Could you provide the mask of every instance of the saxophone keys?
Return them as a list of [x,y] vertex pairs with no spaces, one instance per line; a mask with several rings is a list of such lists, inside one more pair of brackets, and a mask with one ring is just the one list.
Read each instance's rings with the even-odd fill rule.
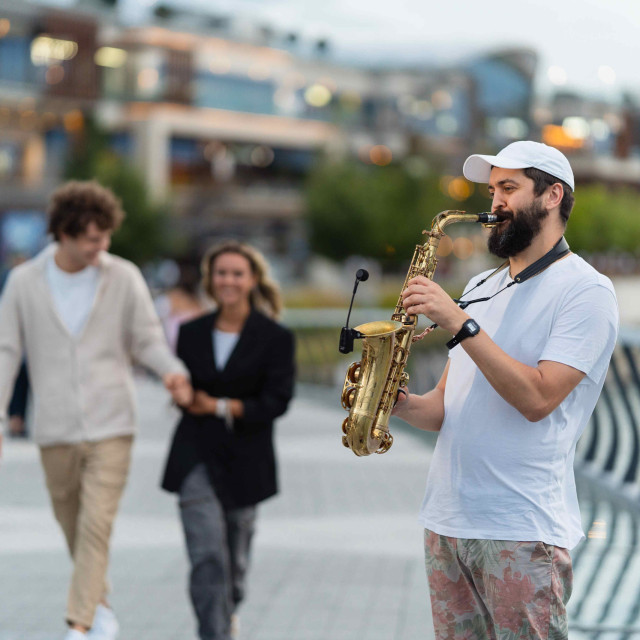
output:
[[343,434],[347,435],[347,427],[349,418],[345,418],[345,419],[342,424],[342,430]]
[[353,362],[350,366],[347,372],[346,378],[351,382],[355,384],[359,381],[361,364],[360,362]]
[[393,436],[389,432],[385,432],[379,447],[376,451],[377,454],[382,454],[387,452],[391,447],[393,443]]
[[353,404],[355,397],[357,389],[355,386],[346,386],[343,391],[342,398],[342,405],[345,410],[350,410]]
[[346,435],[343,435],[342,438],[342,443],[344,447],[349,448],[349,446]]

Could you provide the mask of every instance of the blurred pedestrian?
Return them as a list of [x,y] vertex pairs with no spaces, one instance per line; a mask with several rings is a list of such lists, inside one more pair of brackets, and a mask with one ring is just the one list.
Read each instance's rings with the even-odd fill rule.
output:
[[120,226],[124,213],[113,193],[94,182],[68,182],[52,194],[49,213],[49,229],[55,241],[34,258],[12,270],[0,303],[0,419],[4,421],[7,402],[24,351],[28,360],[34,398],[33,435],[39,449],[54,513],[63,531],[74,564],[65,617],[69,627],[65,640],[112,640],[117,634],[119,625],[107,601],[107,571],[111,528],[128,473],[135,426],[135,393],[130,360],[135,360],[160,375],[177,403],[191,404],[192,392],[185,367],[170,353],[148,290],[139,270],[131,263],[108,253],[112,233]]
[[26,438],[28,434],[26,423],[26,419],[29,391],[29,382],[26,362],[23,360],[14,384],[13,393],[10,400],[8,410],[8,433],[10,437],[17,438]]
[[[27,371],[26,362],[23,361],[14,384],[13,392],[9,403],[8,414],[8,436],[17,438],[27,437],[26,418],[29,390],[28,372]],[[29,258],[22,253],[17,253],[10,256],[8,269],[1,274],[0,279],[0,290],[4,290],[4,286],[8,277],[10,270],[23,263]]]
[[294,342],[292,333],[276,322],[281,306],[278,288],[267,276],[267,265],[262,255],[247,244],[226,242],[209,250],[202,262],[203,289],[217,304],[216,311],[181,325],[176,352],[189,368],[194,389],[194,403],[185,409],[174,435],[162,483],[165,490],[178,493],[180,512],[191,568],[189,587],[201,640],[226,640],[235,636],[236,610],[245,593],[245,579],[256,514],[256,504],[277,493],[276,462],[273,441],[273,420],[284,413],[292,396],[294,381]]
[[177,282],[156,298],[155,304],[169,344],[175,353],[179,328],[186,321],[202,314],[205,308],[199,294],[199,275],[197,265],[186,263],[178,266],[179,272]]

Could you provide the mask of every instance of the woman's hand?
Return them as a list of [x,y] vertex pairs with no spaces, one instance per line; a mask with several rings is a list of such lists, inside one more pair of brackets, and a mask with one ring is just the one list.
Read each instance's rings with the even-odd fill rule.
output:
[[[216,410],[218,402],[218,398],[213,397],[201,390],[195,390],[193,398],[193,402],[185,409],[190,413],[194,415],[216,415]],[[244,406],[242,401],[238,399],[228,399],[231,416],[234,418],[241,418],[244,414]]]
[[179,406],[186,407],[192,403],[193,399],[193,391],[189,379],[184,375],[180,373],[168,373],[163,378],[163,382],[166,389],[170,392],[173,399]]
[[186,407],[186,410],[193,415],[214,415],[216,407],[216,399],[205,392],[201,390],[195,390],[192,403]]

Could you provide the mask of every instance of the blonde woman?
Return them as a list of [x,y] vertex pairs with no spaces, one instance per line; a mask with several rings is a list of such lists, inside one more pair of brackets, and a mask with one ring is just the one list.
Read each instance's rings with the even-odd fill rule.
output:
[[211,249],[202,261],[203,290],[216,302],[216,310],[180,326],[176,352],[190,371],[194,392],[194,402],[185,410],[175,432],[162,484],[164,489],[179,494],[180,512],[191,566],[190,595],[197,618],[200,640],[228,640],[231,636],[231,619],[244,594],[245,577],[256,514],[256,504],[277,493],[276,463],[272,439],[274,419],[285,413],[293,392],[294,376],[294,342],[292,333],[276,322],[282,306],[278,287],[268,278],[268,268],[263,256],[251,246],[235,242],[226,242]]

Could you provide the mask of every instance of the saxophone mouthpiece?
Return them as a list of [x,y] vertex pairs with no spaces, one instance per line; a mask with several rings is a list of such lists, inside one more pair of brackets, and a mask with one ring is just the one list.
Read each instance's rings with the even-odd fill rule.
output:
[[478,222],[485,224],[495,224],[500,221],[502,217],[496,214],[489,212],[484,212],[479,214],[478,215]]

